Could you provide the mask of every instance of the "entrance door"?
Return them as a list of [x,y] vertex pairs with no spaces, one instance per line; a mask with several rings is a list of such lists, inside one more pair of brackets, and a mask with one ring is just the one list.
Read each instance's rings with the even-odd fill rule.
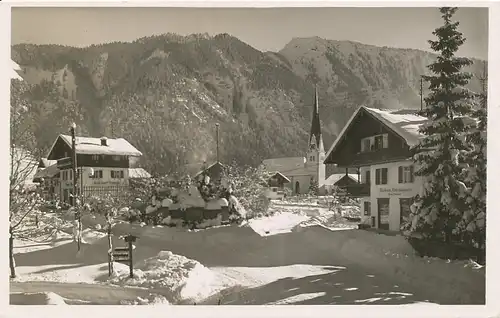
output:
[[412,203],[412,199],[410,198],[401,198],[399,199],[400,203],[400,227],[406,220],[410,215],[410,207]]
[[64,189],[63,192],[63,202],[68,203],[69,203],[69,189]]
[[389,198],[378,198],[377,200],[378,228],[381,229],[389,230]]
[[300,194],[300,186],[299,181],[296,181],[295,186],[295,192],[296,194]]

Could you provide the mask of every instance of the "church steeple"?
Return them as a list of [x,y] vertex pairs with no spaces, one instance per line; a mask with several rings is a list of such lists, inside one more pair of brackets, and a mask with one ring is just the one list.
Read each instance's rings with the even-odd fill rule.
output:
[[312,119],[311,129],[309,141],[309,148],[315,147],[318,151],[324,151],[324,147],[322,138],[320,121],[319,114],[319,109],[318,96],[317,87],[315,84],[315,94],[313,110]]

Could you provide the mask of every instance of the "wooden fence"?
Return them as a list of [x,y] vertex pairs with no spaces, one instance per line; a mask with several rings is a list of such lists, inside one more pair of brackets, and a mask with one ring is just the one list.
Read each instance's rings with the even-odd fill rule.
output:
[[82,189],[83,201],[91,197],[103,197],[109,195],[115,198],[122,199],[126,199],[129,195],[130,186],[83,186]]

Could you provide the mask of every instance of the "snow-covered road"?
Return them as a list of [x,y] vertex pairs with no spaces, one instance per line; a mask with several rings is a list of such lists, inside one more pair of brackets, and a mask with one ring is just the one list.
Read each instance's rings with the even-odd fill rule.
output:
[[[138,297],[147,298],[154,294],[154,291],[139,288],[114,286],[99,284],[69,283],[64,283],[40,281],[32,281],[28,282],[10,282],[10,293],[24,293],[53,292],[69,300],[71,304],[94,305],[118,305],[124,301],[136,301]],[[11,304],[13,304],[11,298]]]

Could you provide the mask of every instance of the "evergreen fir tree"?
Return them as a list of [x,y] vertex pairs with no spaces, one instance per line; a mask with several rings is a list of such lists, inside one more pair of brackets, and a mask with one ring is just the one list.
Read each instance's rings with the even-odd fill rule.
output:
[[419,145],[413,148],[414,158],[417,168],[416,175],[423,177],[424,185],[420,194],[416,197],[409,223],[404,225],[405,229],[411,232],[416,232],[428,238],[450,240],[463,216],[465,209],[466,186],[464,182],[464,167],[460,158],[470,150],[465,137],[467,131],[473,122],[470,116],[472,111],[473,94],[465,88],[471,78],[471,74],[463,72],[462,68],[473,63],[470,59],[454,56],[460,46],[464,43],[465,39],[457,29],[459,23],[451,20],[457,8],[444,7],[439,9],[445,24],[437,29],[432,33],[438,37],[436,41],[429,40],[431,48],[439,54],[436,61],[428,66],[433,75],[423,77],[429,84],[430,93],[425,100],[426,107],[422,110],[421,115],[426,117],[430,120],[419,129],[424,136]]
[[311,177],[311,179],[309,189],[309,194],[312,195],[317,195],[319,194],[319,190],[317,182],[316,183],[314,177]]
[[465,158],[468,168],[466,171],[466,183],[469,189],[467,200],[469,208],[464,214],[460,228],[465,235],[465,239],[471,240],[473,244],[477,244],[481,247],[485,242],[486,218],[486,193],[487,189],[486,181],[487,177],[486,173],[487,159],[487,100],[486,77],[481,79],[483,82],[483,92],[479,94],[480,106],[474,111],[474,115],[478,123],[476,128],[470,131],[467,139],[474,148]]

